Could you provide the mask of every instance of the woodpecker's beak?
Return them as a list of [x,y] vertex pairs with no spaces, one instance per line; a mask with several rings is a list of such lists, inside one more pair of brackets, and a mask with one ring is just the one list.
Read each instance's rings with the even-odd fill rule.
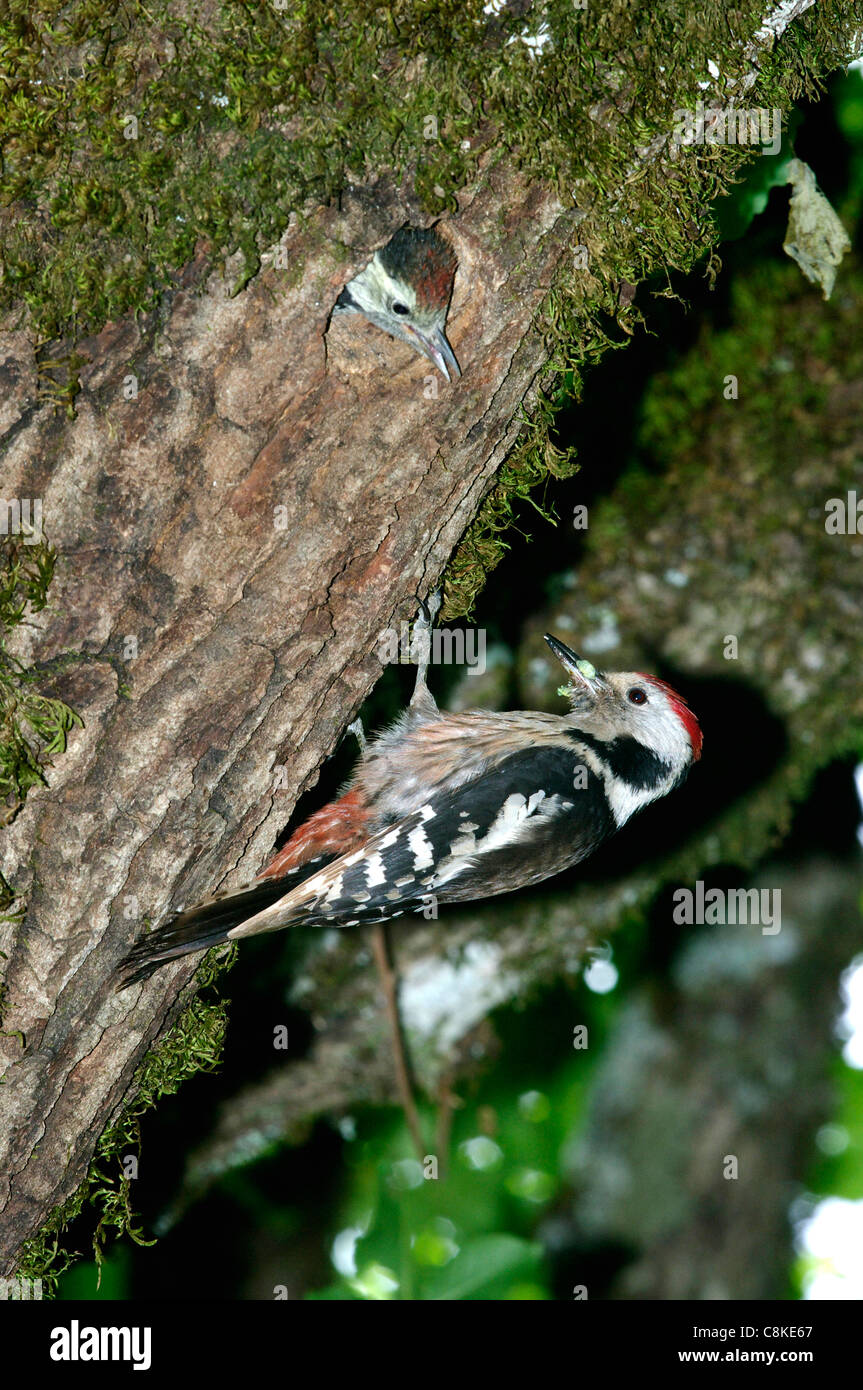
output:
[[563,666],[573,683],[573,694],[588,693],[595,698],[606,687],[601,673],[587,660],[579,657],[568,647],[550,634],[545,634],[545,639],[551,650]]
[[442,328],[435,328],[427,334],[415,328],[410,329],[420,351],[429,358],[440,371],[448,382],[454,377],[458,378],[461,374],[457,360]]

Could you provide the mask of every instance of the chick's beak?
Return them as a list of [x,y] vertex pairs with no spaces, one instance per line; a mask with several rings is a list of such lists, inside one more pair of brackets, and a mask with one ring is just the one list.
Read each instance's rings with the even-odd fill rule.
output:
[[427,333],[415,328],[412,331],[420,351],[428,357],[441,372],[448,382],[454,377],[460,377],[461,372],[454,353],[442,328],[434,328]]
[[545,634],[545,640],[570,677],[576,690],[580,690],[595,696],[606,686],[601,673],[587,660],[579,657],[568,647],[550,634]]

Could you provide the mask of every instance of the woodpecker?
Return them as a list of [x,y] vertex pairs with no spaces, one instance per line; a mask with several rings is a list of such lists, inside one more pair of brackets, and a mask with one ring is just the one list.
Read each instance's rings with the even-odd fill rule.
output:
[[360,312],[376,326],[408,343],[412,348],[430,359],[448,381],[462,374],[445,332],[446,321],[457,263],[452,247],[439,231],[405,225],[377,252],[369,263],[341,292],[334,307],[334,313]]
[[697,719],[683,699],[667,683],[644,673],[601,673],[550,634],[545,639],[567,674],[570,711],[561,716],[538,712],[440,711],[427,685],[429,630],[441,598],[436,594],[415,624],[414,638],[421,653],[411,704],[396,722],[367,745],[360,729],[361,759],[345,793],[307,819],[248,888],[215,896],[173,918],[135,946],[123,965],[121,988],[145,978],[163,962],[218,943],[291,926],[343,927],[382,922],[412,910],[493,897],[541,881],[581,861],[634,814],[678,786],[701,753],[702,735]]

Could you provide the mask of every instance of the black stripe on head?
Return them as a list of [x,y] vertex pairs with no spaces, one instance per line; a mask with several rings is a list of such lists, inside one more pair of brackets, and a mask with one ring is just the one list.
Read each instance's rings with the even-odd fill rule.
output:
[[335,303],[335,308],[344,311],[348,311],[361,312],[359,306],[353,298],[351,294],[349,286],[345,286],[339,295]]
[[594,751],[609,767],[613,775],[637,790],[653,790],[668,779],[672,766],[631,735],[618,736],[609,741],[603,740],[581,730],[572,730],[569,736]]

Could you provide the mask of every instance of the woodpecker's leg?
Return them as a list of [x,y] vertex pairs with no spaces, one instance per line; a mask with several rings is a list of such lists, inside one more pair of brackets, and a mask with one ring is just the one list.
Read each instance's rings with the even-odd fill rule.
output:
[[412,654],[416,652],[417,672],[415,685],[409,707],[425,709],[434,714],[438,712],[436,702],[427,685],[427,673],[431,655],[432,628],[442,605],[443,597],[441,589],[437,589],[424,601],[420,600],[420,612],[414,622],[412,641]]
[[379,923],[372,928],[372,946],[379,975],[383,989],[392,1038],[397,1085],[406,1120],[420,1164],[424,1160],[425,1150],[419,1118],[411,1084],[397,997],[396,974],[391,962],[386,923]]

